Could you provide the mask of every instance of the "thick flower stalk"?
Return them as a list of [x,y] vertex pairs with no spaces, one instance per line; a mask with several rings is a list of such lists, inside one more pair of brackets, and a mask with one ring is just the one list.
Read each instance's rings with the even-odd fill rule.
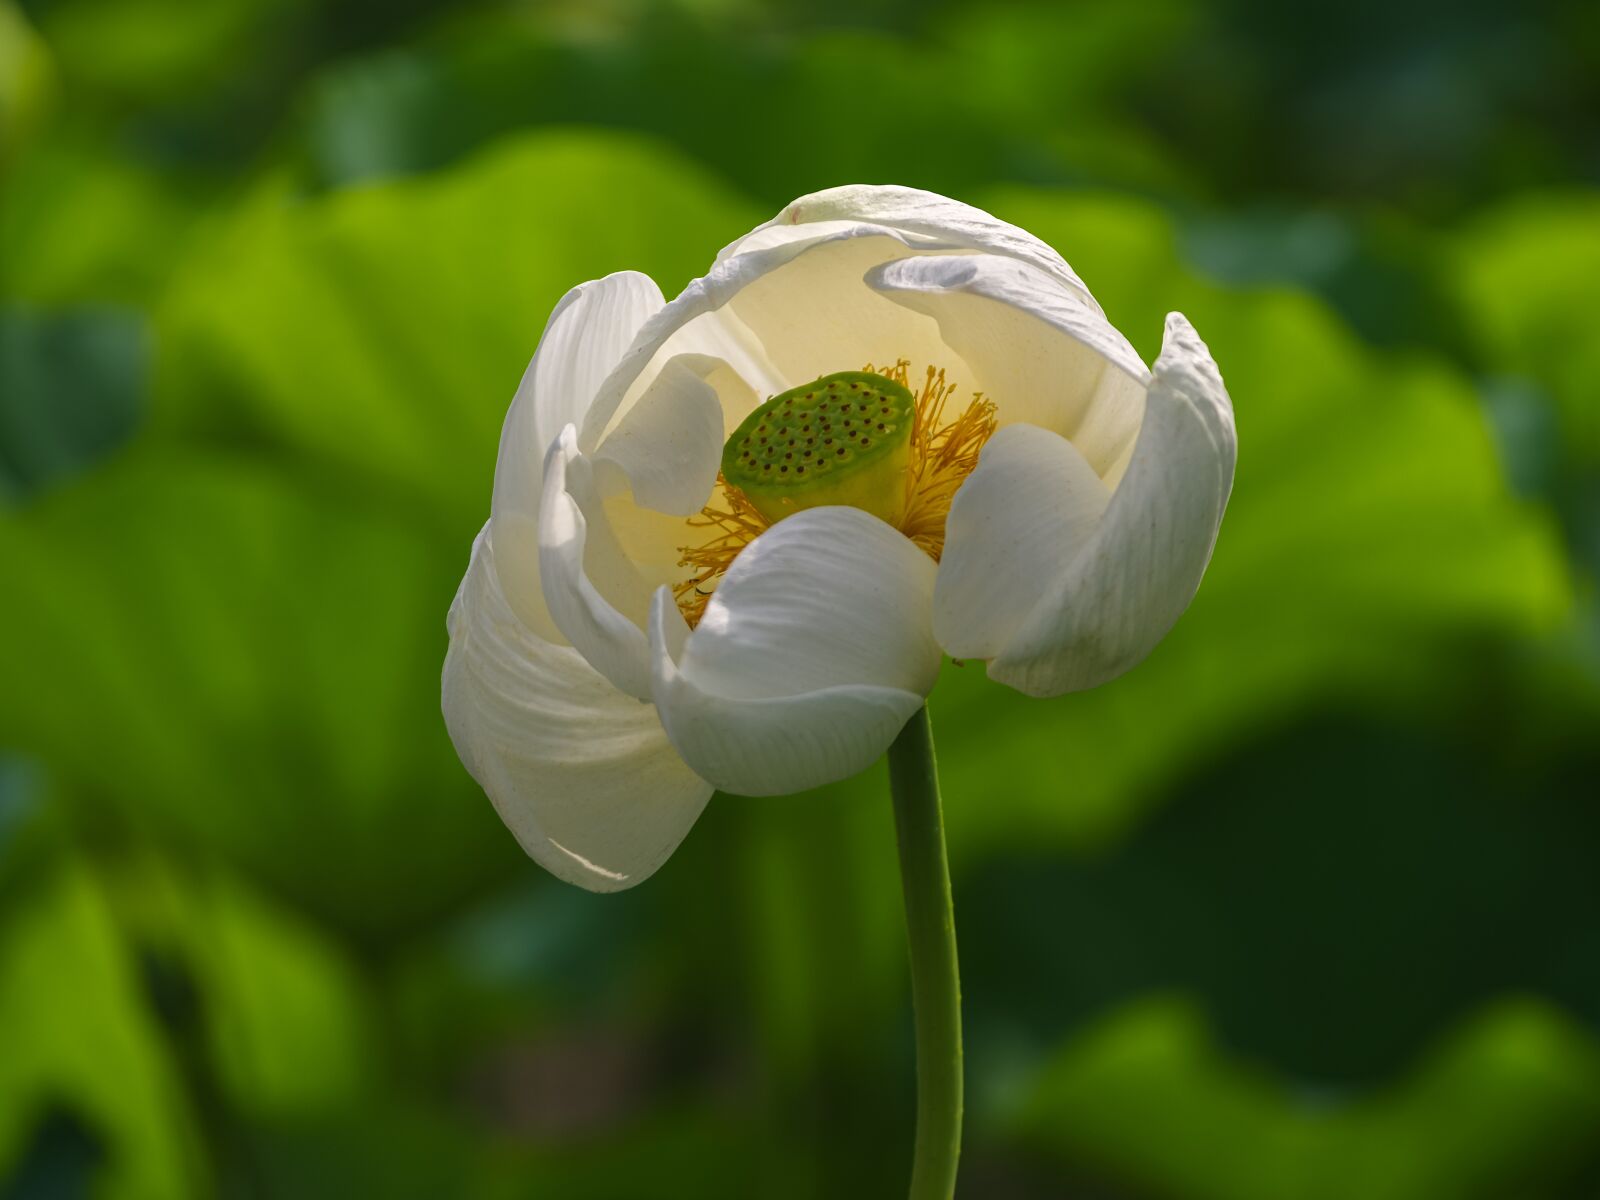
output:
[[1188,605],[1207,565],[1231,487],[1236,449],[1232,406],[1207,349],[1182,315],[1172,314],[1153,369],[1142,361],[1060,255],[1030,234],[964,204],[907,188],[851,186],[806,196],[722,251],[707,273],[669,303],[647,276],[627,271],[576,287],[555,307],[502,430],[491,509],[450,612],[443,707],[455,748],[528,853],[560,878],[598,892],[630,887],[654,873],[686,834],[715,789],[754,796],[796,792],[856,774],[891,747],[918,1003],[919,1073],[937,1081],[918,1144],[916,1195],[949,1195],[959,1131],[959,1025],[943,843],[924,705],[945,656],[984,662],[992,680],[1039,697],[1090,687],[1124,672],[1152,650]]

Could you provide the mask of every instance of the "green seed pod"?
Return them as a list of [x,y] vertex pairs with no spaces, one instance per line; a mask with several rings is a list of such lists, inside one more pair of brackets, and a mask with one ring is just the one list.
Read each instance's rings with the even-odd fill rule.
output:
[[902,517],[915,401],[908,388],[882,376],[864,372],[840,372],[777,395],[754,410],[734,432],[723,450],[722,471],[728,482],[738,488],[764,516],[774,523],[802,509],[831,505],[856,506],[894,525]]

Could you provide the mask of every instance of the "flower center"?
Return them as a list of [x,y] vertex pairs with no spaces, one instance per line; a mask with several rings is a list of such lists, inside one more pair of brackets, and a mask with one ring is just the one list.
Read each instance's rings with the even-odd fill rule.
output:
[[860,508],[893,525],[901,518],[906,497],[903,483],[908,465],[915,401],[907,386],[885,376],[864,372],[840,372],[773,397],[753,411],[727,441],[720,464],[725,485],[738,488],[760,514],[773,524],[804,508],[843,504]]
[[718,581],[742,549],[773,524],[803,509],[828,505],[857,506],[894,526],[937,562],[942,554],[946,521],[953,496],[977,464],[980,449],[997,428],[996,405],[978,393],[956,417],[946,420],[946,405],[957,390],[942,370],[928,366],[920,393],[912,393],[906,359],[890,367],[833,374],[768,399],[742,422],[726,443],[713,500],[688,525],[715,531],[703,545],[681,548],[680,566],[691,572],[673,591],[690,626],[696,625]]

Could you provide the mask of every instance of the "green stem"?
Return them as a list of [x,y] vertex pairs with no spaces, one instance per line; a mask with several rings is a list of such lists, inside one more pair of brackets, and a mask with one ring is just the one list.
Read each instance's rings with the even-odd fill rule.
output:
[[917,1121],[910,1200],[950,1200],[954,1193],[960,1149],[963,1098],[959,977],[953,910],[931,726],[926,706],[913,716],[888,750],[888,761],[907,920],[916,1039]]

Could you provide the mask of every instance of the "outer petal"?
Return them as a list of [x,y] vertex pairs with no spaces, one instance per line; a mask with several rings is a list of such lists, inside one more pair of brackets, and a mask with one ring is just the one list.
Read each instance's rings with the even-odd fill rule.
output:
[[844,185],[804,196],[789,204],[778,216],[723,250],[718,260],[761,246],[779,244],[810,225],[842,222],[874,225],[894,229],[907,238],[920,238],[946,247],[979,250],[1028,263],[1054,277],[1080,294],[1082,300],[1096,312],[1100,311],[1083,283],[1056,250],[1026,231],[977,208],[934,193],[893,185]]
[[537,524],[545,454],[558,434],[568,423],[581,423],[603,382],[648,318],[663,307],[663,297],[651,278],[636,272],[621,272],[573,288],[555,306],[502,425],[491,514],[499,532],[500,568],[510,603],[528,626],[548,639],[558,636],[545,610],[538,578]]
[[1058,276],[1026,262],[994,255],[956,255],[900,259],[877,268],[868,275],[869,286],[936,320],[944,340],[972,368],[974,385],[998,405],[1001,424],[1030,423],[1069,437],[1103,479],[1123,463],[1138,433],[1149,372],[1130,344],[1080,291],[1064,285]]
[[933,686],[942,657],[929,625],[935,565],[899,533],[865,512],[849,508],[817,508],[788,517],[745,549],[718,587],[700,623],[676,655],[672,645],[686,630],[668,589],[657,591],[650,627],[654,672],[652,693],[670,740],[697,772],[723,789],[749,795],[782,794],[820,785],[856,773],[877,759]]
[[450,645],[443,672],[443,711],[456,750],[527,853],[558,877],[594,891],[614,891],[634,885],[652,874],[677,846],[701,812],[713,789],[682,762],[667,740],[653,708],[618,693],[571,648],[552,645],[530,634],[509,606],[498,577],[488,525],[475,542],[472,559],[449,615]]
[[1187,607],[1204,574],[1231,488],[1236,454],[1236,436],[1231,403],[1211,355],[1183,316],[1171,313],[1149,391],[1146,414],[1128,470],[1089,542],[1076,555],[1065,545],[1059,572],[1024,622],[989,666],[990,676],[1032,695],[1054,695],[1097,685],[1125,671],[1149,653]]
[[947,522],[945,545],[936,583],[933,617],[935,634],[946,651],[956,658],[990,659],[998,655],[1028,618],[1038,600],[1093,535],[1112,495],[1072,443],[1056,433],[1030,425],[1012,425],[998,431],[984,447],[978,466],[954,498]]
[[551,448],[545,467],[545,488],[538,529],[539,565],[545,600],[554,625],[594,668],[622,692],[642,700],[650,695],[648,647],[642,630],[649,591],[612,533],[596,487],[591,463],[577,450],[576,431],[569,424]]

